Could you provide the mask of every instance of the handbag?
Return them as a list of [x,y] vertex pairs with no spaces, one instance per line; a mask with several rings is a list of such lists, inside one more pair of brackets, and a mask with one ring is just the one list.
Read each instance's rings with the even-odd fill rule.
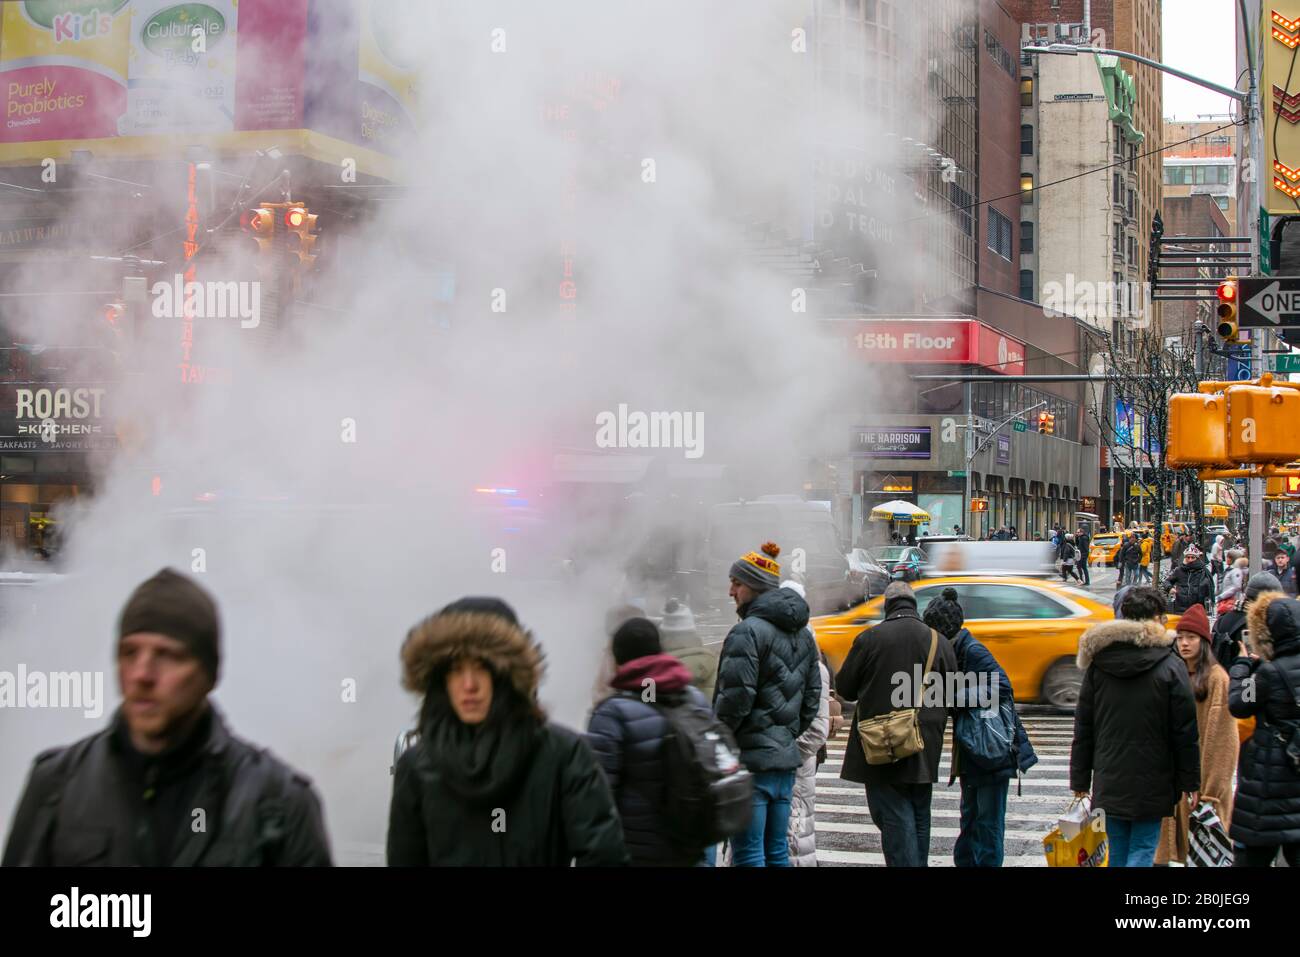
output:
[[[895,763],[919,753],[925,748],[920,726],[920,707],[914,707],[889,712],[883,715],[861,720],[857,723],[859,739],[868,765],[882,765]],[[938,644],[938,633],[931,628],[931,642],[922,677],[922,686],[932,666]],[[921,698],[922,688],[916,690],[917,701]]]
[[1233,862],[1233,850],[1232,843],[1212,804],[1202,800],[1189,815],[1187,867],[1216,867],[1231,866]]
[[1041,841],[1048,867],[1108,867],[1108,852],[1109,848],[1105,826],[1105,814],[1103,809],[1093,809],[1078,798],[1072,801],[1056,827]]

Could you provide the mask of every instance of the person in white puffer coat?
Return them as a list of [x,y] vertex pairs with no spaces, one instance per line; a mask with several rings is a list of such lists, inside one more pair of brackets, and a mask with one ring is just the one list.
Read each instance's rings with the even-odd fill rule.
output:
[[[803,761],[797,770],[792,794],[788,833],[789,857],[791,866],[805,867],[817,866],[815,823],[817,756],[829,737],[831,723],[830,706],[830,674],[824,662],[819,661],[821,688],[817,717],[797,741]],[[802,597],[805,593],[803,586],[796,581],[788,580],[780,585],[795,591]]]

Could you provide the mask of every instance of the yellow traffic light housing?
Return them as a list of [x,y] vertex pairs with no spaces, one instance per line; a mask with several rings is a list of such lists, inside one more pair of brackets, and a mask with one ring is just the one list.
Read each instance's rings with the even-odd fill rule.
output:
[[301,267],[305,268],[311,266],[316,257],[313,250],[317,238],[314,231],[318,217],[301,204],[287,204],[283,218],[284,225],[290,237],[288,241],[290,252],[297,255]]
[[265,205],[245,210],[241,215],[241,227],[257,242],[259,255],[265,255],[273,246],[275,231],[275,217],[272,209]]
[[1182,393],[1170,397],[1166,459],[1168,466],[1175,469],[1190,467],[1229,467],[1235,463],[1227,453],[1228,405],[1226,396],[1220,393]]
[[1239,342],[1238,301],[1238,290],[1237,277],[1229,277],[1220,283],[1215,291],[1218,299],[1216,332],[1225,342],[1234,343]]
[[1055,434],[1055,415],[1052,413],[1046,413],[1046,434],[1052,435]]
[[1225,390],[1229,414],[1229,425],[1227,437],[1227,460],[1236,463],[1269,464],[1283,465],[1294,461],[1300,453],[1300,390],[1262,385],[1244,384],[1232,386]]
[[1050,414],[1046,412],[1040,412],[1038,418],[1038,432],[1041,434],[1047,434],[1049,430],[1048,428],[1049,424]]

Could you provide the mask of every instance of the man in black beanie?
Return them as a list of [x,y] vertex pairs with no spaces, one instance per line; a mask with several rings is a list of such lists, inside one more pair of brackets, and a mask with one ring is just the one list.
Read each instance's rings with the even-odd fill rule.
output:
[[266,752],[234,737],[209,699],[220,674],[220,621],[214,600],[197,582],[165,568],[134,591],[119,617],[116,661],[123,702],[106,729],[79,742],[38,754],[14,819],[3,859],[4,866],[303,866],[331,864],[320,804],[307,779]]

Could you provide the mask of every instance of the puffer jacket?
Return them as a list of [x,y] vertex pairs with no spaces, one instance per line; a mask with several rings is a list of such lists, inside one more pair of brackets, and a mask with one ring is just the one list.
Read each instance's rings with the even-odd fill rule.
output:
[[[617,693],[599,704],[590,718],[586,739],[606,775],[622,821],[624,840],[633,866],[691,866],[700,859],[704,848],[680,848],[670,838],[666,810],[664,743],[671,727],[659,706],[672,706],[688,699],[705,708],[711,707],[700,691],[691,685],[691,672],[675,657],[667,653],[630,660],[618,669],[612,683]],[[655,688],[655,704],[642,700],[647,686]]]
[[794,591],[782,588],[765,591],[739,610],[742,620],[730,630],[721,652],[714,704],[716,715],[732,729],[742,753],[742,761],[751,772],[796,770],[802,762],[797,740],[816,718],[820,694],[816,644],[806,626],[810,615],[807,603]]
[[[857,636],[836,677],[836,690],[842,698],[856,702],[841,773],[843,779],[864,784],[932,784],[937,782],[948,711],[946,707],[924,705],[923,688],[911,690],[922,702],[919,721],[925,750],[892,764],[869,765],[866,760],[857,728],[859,721],[897,711],[895,674],[911,677],[924,666],[934,632],[919,618],[915,596],[894,596],[885,603],[885,619]],[[956,670],[956,658],[951,643],[940,636],[931,670],[946,687],[946,676]]]
[[[499,616],[476,611],[433,615],[411,630],[402,650],[404,686],[425,695],[421,718],[421,741],[400,755],[395,770],[387,840],[389,866],[536,866],[549,867],[622,865],[628,862],[620,821],[606,779],[589,747],[578,733],[547,721],[536,697],[543,670],[542,651],[527,631]],[[484,725],[467,730],[480,766],[472,778],[464,752],[439,748],[440,730],[456,717],[428,711],[430,696],[445,695],[441,681],[450,663],[463,657],[483,661],[495,676],[492,711]]]
[[792,866],[817,866],[815,824],[817,757],[828,737],[830,728],[830,676],[826,665],[819,660],[817,665],[821,682],[821,689],[817,716],[813,723],[797,740],[803,762],[797,771],[793,790],[788,828],[789,858]]
[[[1034,751],[1019,715],[1015,713],[1016,729],[1015,735],[1016,757],[1002,768],[985,770],[977,767],[964,757],[965,753],[954,739],[954,756],[949,784],[954,777],[960,777],[964,785],[979,787],[1007,781],[1037,764],[1039,759]],[[951,640],[956,657],[958,670],[967,675],[987,674],[994,676],[998,686],[999,708],[1004,700],[1014,702],[1013,690],[1008,677],[990,651],[965,628],[961,628]]]
[[1230,670],[1229,711],[1237,718],[1256,717],[1256,730],[1241,748],[1230,838],[1249,847],[1300,843],[1300,775],[1292,768],[1285,752],[1291,729],[1300,725],[1300,703],[1291,693],[1300,694],[1300,603],[1279,593],[1265,593],[1249,607],[1247,632],[1250,648],[1259,658],[1237,657]]
[[1203,560],[1199,558],[1191,562],[1180,564],[1168,578],[1167,585],[1173,590],[1168,608],[1170,612],[1181,614],[1197,603],[1208,605],[1214,594],[1213,579]]
[[1186,666],[1173,647],[1173,635],[1158,621],[1113,620],[1092,626],[1080,637],[1077,664],[1084,673],[1076,709],[1070,761],[1070,787],[1075,792],[1092,792],[1093,804],[1115,817],[1132,820],[1160,819],[1172,815],[1181,793],[1197,792],[1200,782],[1200,757],[1195,704]]
[[718,653],[704,647],[697,633],[693,631],[685,632],[661,631],[661,645],[664,652],[674,656],[684,664],[691,674],[691,682],[704,696],[707,701],[711,702],[713,698],[718,668]]
[[[272,755],[233,736],[215,707],[211,706],[184,777],[158,783],[159,796],[167,784],[192,787],[189,807],[210,809],[206,830],[192,832],[189,811],[184,812],[184,838],[172,839],[168,866],[329,866],[330,854],[320,803],[307,779]],[[119,711],[107,729],[69,746],[38,755],[16,813],[3,858],[3,866],[155,866],[149,811],[130,782],[123,721]]]

